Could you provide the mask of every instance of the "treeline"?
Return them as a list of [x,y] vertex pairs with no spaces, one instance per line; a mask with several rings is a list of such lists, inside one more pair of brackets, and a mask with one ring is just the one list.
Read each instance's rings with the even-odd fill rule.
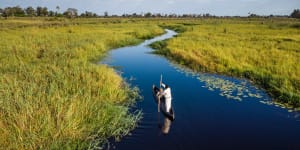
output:
[[[233,18],[231,17],[237,18],[242,16],[216,16],[208,13],[200,14],[174,14],[176,13],[168,14],[154,13],[146,12],[148,13],[143,13],[139,14],[135,13],[131,14],[123,14],[121,17],[140,17],[151,18],[155,17],[164,18]],[[253,18],[264,18],[281,17],[287,17],[296,18],[300,18],[300,11],[299,9],[295,9],[290,15],[274,15],[272,14],[268,16],[263,16],[252,13],[248,13],[248,16],[246,17]],[[104,14],[105,17],[109,17],[108,13],[106,11]],[[112,17],[119,17],[121,16],[116,15],[112,15]]]
[[31,6],[30,6],[26,8],[22,8],[19,6],[15,6],[13,7],[9,7],[3,8],[5,9],[0,8],[0,16],[5,17],[37,17],[67,17],[71,18],[78,17],[98,17],[98,15],[97,14],[92,12],[86,11],[84,13],[78,14],[78,10],[74,8],[69,8],[62,13],[60,13],[60,7],[58,6],[56,6],[56,11],[50,10],[49,11],[47,7],[43,7],[39,6],[35,8]]
[[[242,17],[240,16],[218,16],[212,15],[208,13],[202,14],[174,14],[176,13],[169,14],[153,13],[149,12],[145,13],[139,13],[141,14],[136,13],[119,15],[111,15],[106,11],[103,15],[99,15],[95,13],[89,11],[85,11],[84,13],[79,14],[77,9],[73,8],[69,8],[62,13],[60,13],[60,7],[56,6],[56,11],[50,10],[49,11],[47,7],[41,7],[39,6],[35,8],[31,6],[30,6],[26,8],[21,8],[20,6],[16,6],[14,7],[9,7],[3,8],[5,9],[0,8],[0,16],[5,17],[14,17],[12,16],[21,17],[36,17],[34,16],[43,17],[66,17],[70,18],[81,17],[118,17],[149,18],[205,18],[209,17],[212,18],[216,18],[223,17],[221,18]],[[300,18],[300,11],[299,9],[295,9],[290,15],[276,15],[262,16],[252,13],[247,13],[250,14],[246,17],[259,18],[282,17]]]

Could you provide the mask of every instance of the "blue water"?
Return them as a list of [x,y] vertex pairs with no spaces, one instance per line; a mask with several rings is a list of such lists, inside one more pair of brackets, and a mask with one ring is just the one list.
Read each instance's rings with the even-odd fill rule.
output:
[[[184,149],[188,150],[195,149],[229,149],[233,150],[238,149],[273,149],[271,150],[295,149],[300,150],[300,116],[298,112],[289,112],[290,110],[272,104],[268,95],[245,80],[211,74],[199,73],[195,73],[164,58],[150,53],[153,49],[149,48],[147,45],[155,41],[166,39],[173,37],[176,33],[170,30],[166,30],[166,34],[143,43],[139,45],[112,50],[104,60],[100,62],[116,68],[117,70],[131,85],[136,86],[140,89],[143,100],[137,102],[136,109],[143,111],[143,117],[137,128],[119,142],[111,140],[110,149],[131,150],[135,149],[140,150],[149,149]],[[171,122],[160,113],[157,112],[157,106],[153,99],[151,89],[153,84],[159,85],[160,75],[163,74],[163,82],[168,83],[172,90],[172,105],[175,111],[176,116],[175,121]],[[167,134],[162,134],[163,127],[170,127]]]

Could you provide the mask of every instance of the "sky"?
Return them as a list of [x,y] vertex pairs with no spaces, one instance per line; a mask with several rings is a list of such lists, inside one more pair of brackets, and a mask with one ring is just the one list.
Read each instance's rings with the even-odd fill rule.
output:
[[56,6],[60,6],[60,11],[62,12],[68,8],[74,8],[78,9],[79,13],[90,11],[102,16],[106,11],[110,15],[117,15],[137,13],[139,14],[149,12],[154,13],[171,14],[169,13],[182,14],[201,14],[208,13],[213,15],[222,16],[247,16],[251,13],[262,15],[290,15],[294,9],[300,9],[300,0],[0,0],[0,8],[4,8],[10,6],[19,6],[23,8],[30,6],[36,7],[37,6],[47,7],[49,11],[50,10],[56,11]]

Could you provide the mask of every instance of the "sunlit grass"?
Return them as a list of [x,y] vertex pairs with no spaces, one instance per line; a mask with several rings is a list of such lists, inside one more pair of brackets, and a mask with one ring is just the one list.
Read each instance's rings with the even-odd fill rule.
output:
[[45,21],[41,20],[24,20],[23,23],[32,25],[25,27],[20,26],[20,20],[14,21],[0,20],[0,24],[5,27],[0,30],[0,143],[1,147],[7,149],[85,149],[89,147],[100,146],[110,137],[118,138],[125,135],[134,128],[141,115],[137,112],[133,114],[129,113],[128,106],[132,105],[137,95],[137,91],[130,88],[114,70],[102,65],[92,63],[102,58],[107,50],[117,47],[135,44],[142,41],[141,38],[148,38],[163,33],[162,29],[155,25],[150,26],[145,22],[132,23],[128,22],[116,23],[109,19],[105,21],[90,20],[77,20],[75,24],[62,25],[66,21],[60,22],[54,26],[47,24],[40,26]]
[[191,21],[191,26],[187,20],[184,23],[176,22],[181,25],[184,25],[187,30],[175,38],[171,39],[166,42],[159,42],[152,45],[155,48],[161,49],[157,53],[163,54],[175,60],[179,63],[188,66],[194,70],[224,74],[247,78],[264,88],[271,94],[274,99],[295,107],[300,107],[300,37],[299,20],[285,19],[260,19],[256,20],[246,19],[206,19],[208,20]]

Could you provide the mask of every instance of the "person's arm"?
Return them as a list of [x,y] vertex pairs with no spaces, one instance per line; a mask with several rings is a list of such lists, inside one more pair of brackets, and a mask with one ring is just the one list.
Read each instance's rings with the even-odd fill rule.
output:
[[157,92],[156,96],[160,96],[162,94],[159,92]]

